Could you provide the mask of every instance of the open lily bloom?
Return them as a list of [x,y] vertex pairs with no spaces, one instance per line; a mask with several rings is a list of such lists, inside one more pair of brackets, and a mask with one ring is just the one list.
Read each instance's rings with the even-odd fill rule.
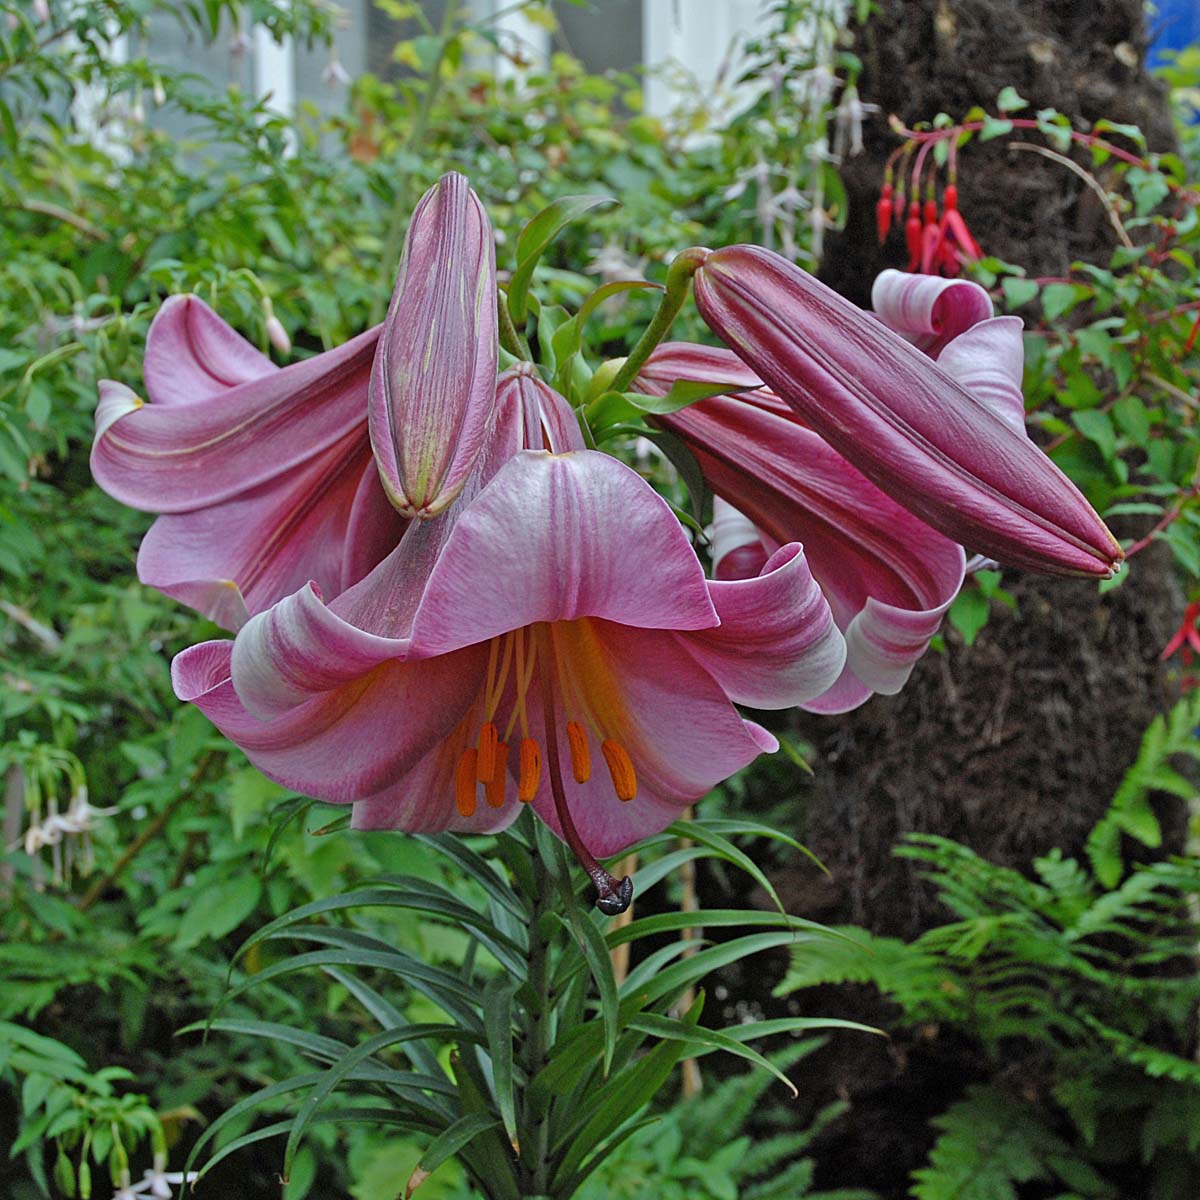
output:
[[311,579],[330,597],[360,579],[394,547],[405,525],[380,486],[367,432],[367,387],[379,330],[369,331],[340,347],[281,369],[263,356],[194,295],[168,299],[150,327],[144,366],[148,405],[121,383],[102,381],[91,461],[93,475],[106,492],[132,507],[162,514],[144,538],[138,557],[139,578],[232,630]]
[[[1024,435],[1020,380],[1023,356],[1020,320],[1010,317],[983,319],[941,346],[936,362],[787,260],[758,246],[734,246],[706,252],[694,278],[696,304],[708,325],[832,447],[886,493],[939,532],[1004,563],[1052,573],[1107,576],[1123,556],[1118,543],[1071,481]],[[885,314],[910,309],[938,313],[939,305],[910,290],[926,282],[888,272],[877,285],[876,299]],[[954,307],[942,292],[941,309]]]
[[567,432],[571,415],[526,368],[501,378],[496,426],[472,478],[444,516],[412,525],[395,551],[361,582],[328,603],[309,585],[248,622],[235,639],[193,646],[175,659],[172,674],[178,696],[196,703],[270,777],[321,799],[354,803],[354,824],[361,828],[494,830],[507,825],[527,801],[581,856],[610,854],[667,825],[682,808],[776,743],[767,732],[738,714],[733,703],[781,709],[820,695],[840,675],[844,641],[797,545],[784,546],[753,579],[709,582],[671,509],[635,472],[605,454],[577,449],[551,454],[540,448]]
[[[714,568],[718,577],[738,578],[757,571],[766,555],[778,544],[801,540],[809,565],[847,642],[847,660],[842,674],[828,691],[801,704],[809,710],[828,713],[852,710],[876,692],[893,694],[903,686],[963,582],[964,550],[889,498],[797,418],[793,410],[765,387],[750,391],[709,398],[655,420],[682,438],[696,456],[706,480],[719,498],[714,509]],[[659,346],[638,375],[636,387],[651,394],[665,394],[676,380],[706,380],[757,386],[760,382],[729,350],[677,343]]]

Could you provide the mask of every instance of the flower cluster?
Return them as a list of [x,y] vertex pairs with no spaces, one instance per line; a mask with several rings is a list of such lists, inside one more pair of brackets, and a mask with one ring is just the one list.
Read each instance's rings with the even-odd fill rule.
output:
[[724,393],[656,418],[691,445],[717,497],[715,578],[708,578],[673,510],[629,465],[585,445],[576,409],[528,360],[500,369],[494,236],[486,213],[462,176],[446,175],[415,210],[386,322],[343,346],[278,369],[193,296],[169,299],[150,329],[144,367],[149,404],[118,383],[102,384],[92,465],[98,482],[125,503],[159,513],[137,556],[140,579],[196,608],[235,635],[187,648],[172,663],[173,685],[275,781],[326,801],[350,803],[358,829],[498,831],[529,803],[591,873],[606,912],[628,906],[630,889],[596,862],[667,826],[684,807],[777,742],[736,708],[842,711],[903,684],[964,578],[965,545],[1010,564],[1061,573],[1107,575],[1122,551],[1079,493],[1023,433],[1020,322],[993,316],[987,294],[972,284],[887,273],[876,283],[876,317],[860,312],[780,256],[750,245],[682,254],[701,315],[729,349],[668,344],[627,364],[637,393],[665,395],[679,380],[724,381]]

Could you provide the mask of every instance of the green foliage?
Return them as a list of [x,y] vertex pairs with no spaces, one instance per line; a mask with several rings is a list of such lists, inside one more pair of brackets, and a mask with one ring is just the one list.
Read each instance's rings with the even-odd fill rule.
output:
[[963,845],[932,835],[910,835],[896,852],[919,863],[953,917],[908,943],[855,930],[794,951],[792,967],[777,991],[782,994],[824,983],[871,983],[899,1006],[903,1026],[953,1029],[975,1041],[994,1066],[993,1082],[973,1087],[934,1122],[940,1130],[927,1166],[915,1173],[912,1194],[920,1200],[1016,1200],[1021,1184],[1039,1180],[1075,1197],[1120,1197],[1131,1170],[1145,1183],[1141,1193],[1159,1200],[1185,1200],[1200,1163],[1200,1134],[1185,1114],[1200,1112],[1200,1069],[1190,1055],[1200,994],[1195,907],[1200,894],[1200,858],[1180,858],[1122,869],[1118,841],[1121,830],[1151,842],[1147,790],[1183,780],[1164,765],[1172,753],[1194,754],[1197,702],[1193,697],[1154,724],[1099,828],[1105,849],[1091,869],[1056,850],[1034,861],[1033,877],[990,863]]
[[[255,1141],[287,1133],[281,1174],[290,1175],[310,1128],[325,1121],[367,1120],[421,1136],[426,1145],[411,1178],[418,1183],[453,1156],[489,1196],[570,1195],[640,1128],[637,1117],[668,1081],[677,1062],[719,1051],[744,1058],[764,1071],[763,1079],[731,1090],[745,1117],[766,1080],[787,1077],[752,1044],[771,1035],[823,1028],[864,1029],[849,1022],[795,1017],[715,1029],[700,1024],[704,995],[683,999],[711,971],[772,947],[816,942],[832,935],[819,926],[774,912],[723,910],[660,914],[613,925],[580,904],[579,880],[559,842],[527,816],[492,845],[443,836],[420,838],[428,851],[448,860],[461,876],[457,892],[413,875],[387,874],[354,891],[312,902],[263,927],[245,943],[239,956],[242,965],[206,1029],[295,1045],[309,1061],[303,1073],[260,1088],[209,1124],[192,1153],[208,1155],[200,1176]],[[356,1028],[379,1026],[379,1032],[353,1042],[226,1012],[308,970],[321,970],[341,985],[362,1011]],[[687,862],[715,858],[759,872],[725,836],[733,822],[687,825],[695,844],[683,852],[662,836],[643,845],[644,866],[633,877],[641,895]],[[464,933],[467,944],[461,968],[434,966],[395,946],[390,934],[397,910]],[[615,947],[678,932],[684,935],[645,955],[619,983],[610,956]],[[295,1115],[246,1133],[244,1118],[281,1103]],[[402,1013],[418,995],[430,1019],[412,1022]],[[733,932],[733,938],[707,945],[700,928]],[[786,1139],[773,1145],[780,1159],[807,1143]],[[775,1164],[761,1155],[760,1169],[743,1168],[748,1178]]]

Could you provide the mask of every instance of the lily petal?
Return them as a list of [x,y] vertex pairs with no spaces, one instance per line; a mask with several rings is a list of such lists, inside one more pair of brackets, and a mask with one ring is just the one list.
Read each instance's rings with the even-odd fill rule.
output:
[[936,276],[888,269],[878,275],[872,287],[871,302],[875,315],[886,325],[935,359],[949,342],[978,323],[992,318],[994,314],[992,301],[985,289],[971,281],[940,278]]
[[[640,838],[661,830],[678,817],[682,809],[764,752],[774,752],[779,743],[762,728],[740,717],[714,678],[692,658],[677,639],[652,631],[603,622],[593,623],[619,688],[628,723],[621,738],[638,769],[637,797],[627,802],[618,801],[602,761],[594,763],[589,781],[581,786],[568,777],[564,782],[569,809],[585,844],[600,857],[616,853]],[[557,833],[562,833],[545,771],[534,804],[539,816]],[[531,711],[540,715],[536,725],[545,745],[540,687],[531,698]]]
[[205,302],[195,295],[176,295],[165,300],[149,328],[143,366],[143,375],[150,402],[157,405],[198,403],[235,387],[275,373],[279,368],[217,315]]
[[721,621],[720,628],[680,635],[680,642],[717,681],[731,700],[757,708],[776,709],[799,705],[822,694],[838,679],[846,660],[846,643],[833,620],[829,604],[817,585],[799,544],[793,543],[776,552],[756,577],[732,581],[710,581],[709,591]]
[[1027,436],[1022,388],[1024,361],[1023,325],[1015,315],[986,319],[949,341],[937,356],[938,365],[996,415],[1022,436]]
[[368,378],[378,334],[374,329],[336,349],[232,387],[207,392],[202,402],[134,405],[125,394],[110,387],[102,394],[91,461],[94,478],[109,494],[132,507],[159,513],[180,513],[218,504],[294,469],[362,427]]
[[631,469],[605,454],[589,450],[562,455],[524,451],[515,456],[459,518],[431,575],[412,629],[414,651],[422,655],[439,654],[525,625],[591,616],[647,628],[702,629],[719,623],[699,561],[668,505]]
[[485,663],[484,653],[475,648],[420,664],[389,660],[354,680],[314,697],[270,720],[260,720],[246,709],[234,688],[231,676],[232,641],[215,641],[195,645],[174,658],[171,679],[178,698],[194,703],[224,735],[236,743],[260,771],[283,785],[330,802],[351,802],[389,787],[449,734],[475,699]]

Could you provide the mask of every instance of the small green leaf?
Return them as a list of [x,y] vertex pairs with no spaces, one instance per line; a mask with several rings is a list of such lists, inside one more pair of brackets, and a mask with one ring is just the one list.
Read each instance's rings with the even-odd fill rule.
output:
[[497,1103],[508,1140],[516,1147],[517,1140],[516,1108],[514,1094],[512,1010],[514,982],[498,976],[490,982],[484,992],[483,1013],[488,1049],[492,1064],[493,1080]]
[[452,1124],[429,1145],[406,1184],[405,1200],[412,1196],[418,1187],[442,1164],[465,1147],[480,1134],[499,1125],[499,1120],[487,1113],[468,1113]]
[[1047,320],[1053,320],[1070,312],[1087,293],[1087,289],[1073,284],[1065,283],[1050,283],[1042,289],[1042,306]]
[[532,218],[523,228],[518,238],[516,251],[517,265],[511,277],[508,292],[508,304],[514,323],[519,327],[524,321],[528,307],[527,301],[529,285],[538,262],[546,249],[566,226],[597,207],[617,203],[613,197],[598,195],[578,195],[559,198]]
[[997,108],[1002,112],[1008,113],[1018,111],[1028,106],[1028,102],[1018,94],[1015,88],[1011,86],[1006,86],[1000,92],[997,98]]
[[987,141],[1010,133],[1013,127],[1012,122],[1007,120],[997,119],[985,114],[982,119],[982,127],[979,133],[980,141]]
[[951,605],[947,615],[951,625],[956,629],[967,646],[972,646],[978,634],[987,624],[990,606],[988,598],[977,588],[969,587],[960,592]]
[[1036,281],[1009,276],[1002,280],[1002,289],[1006,300],[1010,308],[1020,307],[1031,300],[1038,294],[1039,286]]
[[256,874],[246,872],[225,880],[217,881],[203,888],[185,910],[176,935],[176,946],[186,949],[194,946],[207,937],[218,938],[230,932],[247,919],[257,906],[262,894],[262,882]]
[[653,396],[634,392],[625,394],[624,398],[633,406],[646,412],[664,415],[669,414],[702,400],[718,396],[755,390],[746,387],[745,383],[721,382],[705,382],[690,380],[676,380],[665,396]]
[[1110,461],[1116,456],[1116,437],[1112,421],[1108,414],[1096,409],[1075,411],[1071,415],[1072,421],[1081,434],[1098,447],[1105,461]]

